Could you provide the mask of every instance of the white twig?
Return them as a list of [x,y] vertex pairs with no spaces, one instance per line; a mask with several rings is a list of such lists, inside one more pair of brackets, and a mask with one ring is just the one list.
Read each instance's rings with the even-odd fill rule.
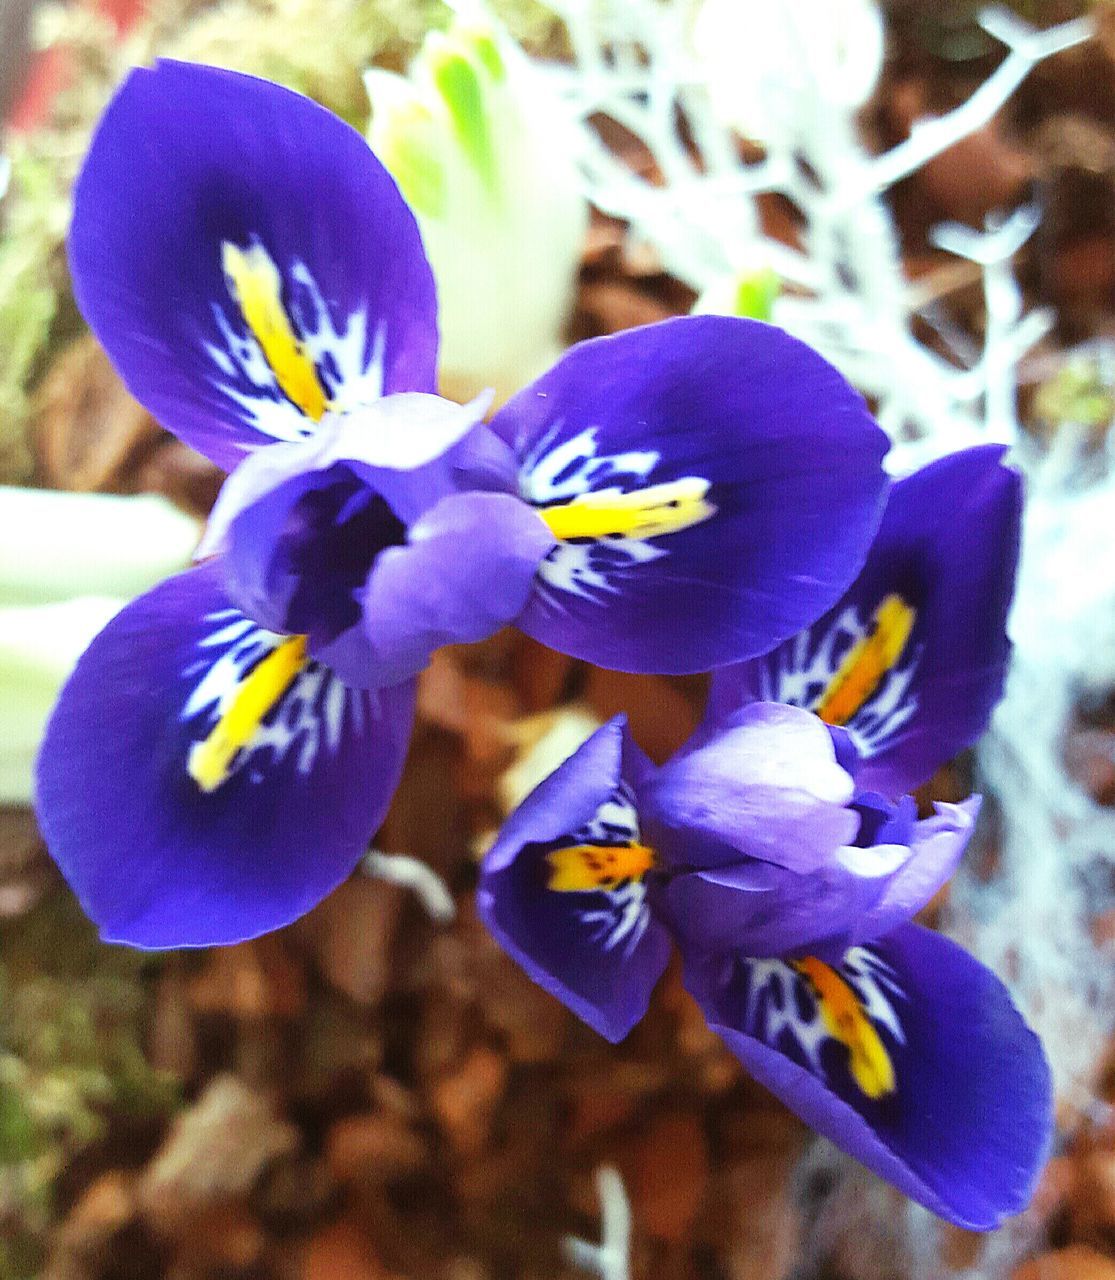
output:
[[586,1271],[592,1271],[603,1280],[631,1280],[631,1261],[630,1254],[632,1215],[622,1177],[613,1166],[601,1166],[596,1173],[596,1181],[601,1207],[601,1241],[598,1245],[574,1236],[563,1239],[564,1251],[571,1264]]
[[882,191],[910,175],[946,149],[987,125],[1002,108],[1029,73],[1040,61],[1088,40],[1093,34],[1095,23],[1088,17],[1073,20],[1046,31],[1036,32],[1007,10],[992,6],[981,14],[980,23],[986,31],[1010,49],[1009,55],[990,77],[961,105],[945,115],[914,124],[906,140],[870,162],[855,182],[841,192],[842,199],[852,201],[863,198],[869,193]]
[[388,853],[372,849],[365,856],[361,864],[364,874],[413,891],[432,920],[441,924],[447,924],[455,918],[456,910],[453,897],[443,879],[424,862],[409,855]]
[[[1018,438],[1012,396],[1018,360],[1049,328],[1046,314],[1025,315],[1009,259],[1033,228],[1036,210],[1022,210],[982,233],[943,229],[938,243],[981,266],[988,316],[983,348],[954,365],[916,337],[920,309],[904,277],[896,229],[882,195],[890,185],[988,121],[1037,62],[1089,38],[1091,23],[1083,19],[1039,32],[999,9],[987,9],[980,21],[1009,51],[1003,63],[961,108],[916,127],[911,139],[877,158],[868,155],[859,137],[855,94],[848,95],[846,55],[824,44],[832,17],[826,0],[805,0],[772,11],[767,0],[743,0],[720,7],[720,20],[745,29],[746,42],[734,26],[715,45],[739,50],[727,63],[728,83],[715,92],[703,52],[692,42],[690,0],[553,0],[568,26],[575,64],[548,68],[581,139],[580,163],[586,195],[599,209],[628,223],[632,239],[654,247],[666,270],[698,292],[735,296],[723,286],[754,262],[769,265],[793,290],[776,301],[774,319],[825,354],[878,405],[878,418],[896,440],[890,464],[899,472],[942,452],[991,439],[1012,443]],[[736,84],[760,86],[746,101],[764,117],[758,123],[765,159],[742,161],[730,106]],[[794,204],[801,218],[800,247],[790,247],[764,231],[757,199],[775,192]],[[599,116],[609,116],[640,141],[654,161],[654,178],[634,172],[595,127]],[[871,58],[853,60],[863,93],[870,89]],[[854,34],[864,43],[871,28],[862,15]]]

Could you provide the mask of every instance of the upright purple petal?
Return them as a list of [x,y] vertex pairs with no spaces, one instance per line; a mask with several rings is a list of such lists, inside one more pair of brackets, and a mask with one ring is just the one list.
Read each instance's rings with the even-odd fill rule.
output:
[[1018,557],[1021,496],[1019,475],[1002,464],[1001,446],[981,446],[941,459],[894,485],[878,535],[862,573],[838,604],[809,628],[768,655],[715,673],[708,717],[713,723],[751,699],[777,700],[808,708],[850,732],[864,760],[856,776],[860,785],[895,796],[922,783],[941,765],[980,736],[1002,691],[1010,649],[1005,628]]
[[167,581],[120,613],[90,646],[62,693],[45,738],[38,767],[37,812],[48,847],[105,939],[152,949],[237,942],[280,926],[303,914],[352,871],[382,820],[402,769],[413,712],[413,683],[373,693],[348,689],[322,664],[306,658],[301,639],[265,632],[228,603],[216,561]]
[[449,495],[424,514],[408,531],[406,544],[386,549],[376,558],[362,596],[364,628],[373,667],[383,683],[406,678],[424,668],[432,652],[443,645],[481,641],[512,621],[520,612],[532,588],[537,567],[554,542],[547,529],[529,506],[510,494],[477,492]]
[[814,351],[772,326],[719,316],[672,320],[579,345],[498,413],[491,424],[519,456],[519,493],[540,510],[559,542],[540,570],[538,588],[519,622],[524,631],[552,647],[603,666],[631,671],[696,672],[762,652],[806,625],[834,603],[860,567],[879,519],[886,482],[880,463],[888,444],[854,389]]
[[135,396],[168,428],[228,470],[257,445],[304,438],[326,412],[347,412],[394,390],[434,390],[437,337],[434,285],[415,222],[391,178],[355,131],[315,103],[266,81],[209,67],[164,61],[132,72],[104,113],[77,183],[69,252],[78,305]]
[[653,839],[671,863],[685,865],[724,865],[745,858],[766,860],[797,872],[809,872],[828,860],[839,846],[853,843],[860,817],[847,806],[853,796],[853,780],[837,762],[833,741],[824,724],[798,708],[770,703],[749,704],[698,747],[678,754],[647,778],[638,793],[640,813]]
[[512,815],[482,865],[476,905],[489,930],[529,976],[610,1041],[620,1040],[642,1016],[670,954],[670,938],[646,908],[646,878],[653,865],[653,851],[642,844],[631,788],[650,767],[628,738],[621,719],[604,726],[540,785]]
[[971,1230],[989,1230],[1027,1205],[1048,1149],[1052,1128],[1051,1080],[1039,1041],[1024,1023],[998,979],[955,944],[918,926],[906,925],[878,942],[850,950],[839,963],[748,959],[738,954],[687,953],[686,983],[711,1024],[750,1072],[811,1126],[936,1214]]
[[913,918],[953,875],[972,835],[981,804],[980,796],[973,796],[957,804],[936,802],[932,816],[916,822],[908,839],[911,855],[887,884],[876,904],[857,921],[852,938],[857,941],[868,940],[887,934]]
[[[553,542],[546,527],[528,505],[506,493],[456,494],[456,468],[470,463],[473,451],[463,440],[473,432],[481,405],[459,406],[433,396],[414,393],[388,397],[366,411],[326,422],[314,437],[297,443],[277,444],[246,458],[229,478],[219,497],[200,553],[221,552],[226,587],[233,602],[255,621],[274,630],[308,634],[310,651],[352,687],[381,688],[416,675],[437,645],[483,638],[511,620],[526,601],[537,565]],[[408,535],[405,521],[418,516]]]

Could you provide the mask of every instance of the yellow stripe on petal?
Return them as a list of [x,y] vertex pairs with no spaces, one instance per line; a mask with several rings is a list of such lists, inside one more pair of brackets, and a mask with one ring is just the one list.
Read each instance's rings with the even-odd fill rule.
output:
[[558,540],[611,538],[648,539],[683,530],[710,518],[716,513],[716,507],[705,499],[711,484],[701,477],[684,477],[676,480],[629,492],[613,488],[587,492],[566,503],[540,508],[537,512]]
[[546,856],[552,870],[547,888],[561,892],[610,891],[626,880],[638,880],[655,865],[655,856],[653,850],[639,843],[616,846],[579,845],[559,849]]
[[857,1086],[868,1098],[877,1099],[894,1092],[897,1086],[894,1067],[880,1037],[855,991],[833,968],[814,957],[806,957],[793,963],[793,967],[806,978],[816,995],[822,1020],[829,1034],[848,1048],[850,1070]]
[[281,299],[281,277],[277,267],[261,244],[254,244],[246,251],[225,241],[222,245],[222,264],[230,290],[250,331],[255,338],[282,392],[310,419],[318,422],[325,413],[327,401],[313,360],[295,333]]
[[884,677],[897,663],[905,650],[916,619],[916,611],[895,593],[885,598],[875,612],[868,633],[850,650],[816,706],[816,714],[827,724],[838,726],[845,725],[874,693]]
[[192,744],[187,763],[187,772],[202,791],[209,793],[217,789],[229,776],[230,768],[237,752],[248,745],[267,714],[284,695],[306,664],[307,636],[297,635],[283,641],[252,669],[235,690],[213,729],[205,740]]

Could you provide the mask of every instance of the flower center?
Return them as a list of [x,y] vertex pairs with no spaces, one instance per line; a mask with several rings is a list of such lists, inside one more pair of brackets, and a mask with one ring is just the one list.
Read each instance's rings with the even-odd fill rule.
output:
[[397,519],[385,501],[363,483],[347,468],[339,465],[323,474],[321,486],[306,494],[293,511],[281,543],[285,569],[297,578],[285,618],[285,630],[308,633],[316,645],[328,643],[362,620],[359,597],[376,558],[384,549],[406,542],[406,527]]

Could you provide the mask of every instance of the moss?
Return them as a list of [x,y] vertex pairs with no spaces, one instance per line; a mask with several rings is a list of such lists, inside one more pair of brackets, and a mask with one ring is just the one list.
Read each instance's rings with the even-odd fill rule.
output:
[[[26,915],[0,925],[0,1024],[4,1029],[4,1045],[0,1053],[0,1199],[20,1229],[33,1237],[51,1221],[54,1180],[76,1152],[101,1136],[110,1115],[133,1115],[148,1119],[170,1114],[180,1102],[179,1084],[149,1067],[142,1049],[148,1002],[146,971],[161,962],[137,952],[103,946],[69,894],[59,889]],[[19,1257],[0,1258],[0,1276],[21,1274]]]
[[55,265],[65,223],[65,204],[47,160],[16,140],[10,149],[11,177],[5,208],[6,220],[4,235],[0,239],[0,330],[6,337],[0,345],[0,481],[24,480],[31,466],[26,444],[30,405],[28,387],[41,359],[55,314],[61,273]]

